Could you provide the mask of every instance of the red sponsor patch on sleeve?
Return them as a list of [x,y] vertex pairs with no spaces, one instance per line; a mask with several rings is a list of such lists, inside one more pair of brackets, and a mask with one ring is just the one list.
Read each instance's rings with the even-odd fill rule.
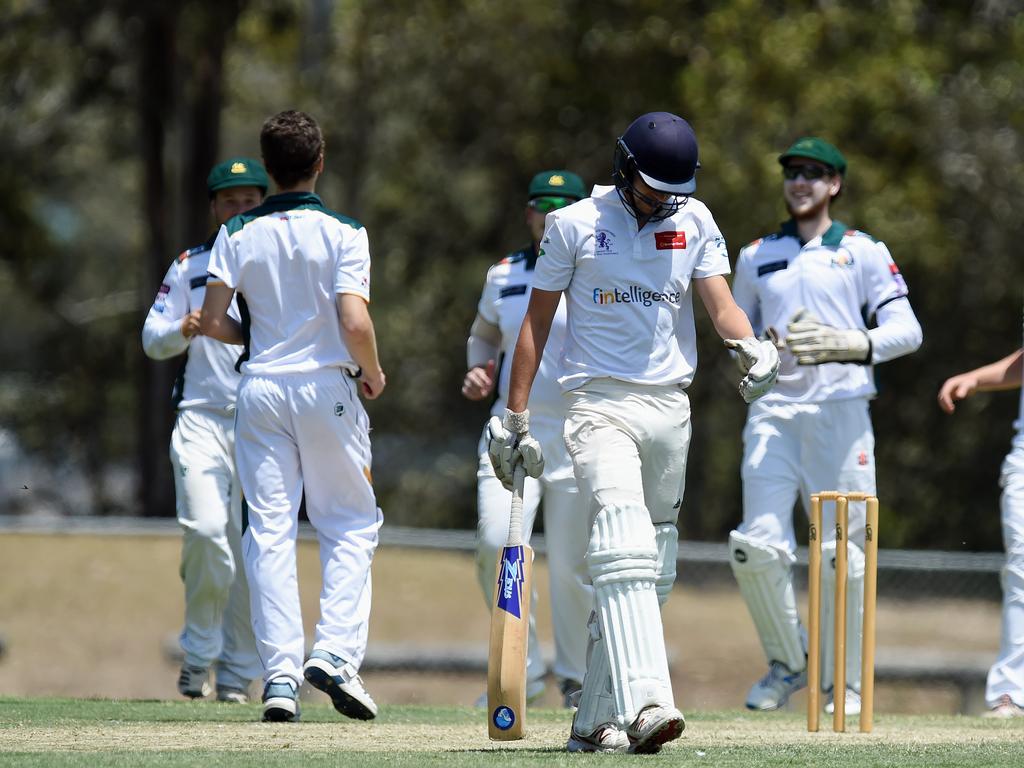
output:
[[890,272],[895,275],[899,273],[900,271],[898,267],[894,262],[890,262],[889,269],[890,267]]
[[664,231],[655,233],[656,250],[681,249],[687,248],[686,239],[686,234],[682,231]]

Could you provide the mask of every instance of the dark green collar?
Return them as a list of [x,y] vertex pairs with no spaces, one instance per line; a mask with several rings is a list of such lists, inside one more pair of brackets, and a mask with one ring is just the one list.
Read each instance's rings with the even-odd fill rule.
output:
[[[821,244],[826,247],[835,247],[839,246],[845,233],[848,229],[846,225],[838,221],[833,221],[829,228],[821,235]],[[806,243],[800,237],[795,220],[791,219],[783,223],[781,226],[780,234],[785,237],[792,237],[797,239],[803,247]]]
[[287,192],[268,196],[257,209],[261,213],[267,213],[292,209],[302,205],[310,205],[323,206],[322,200],[317,194],[310,192]]

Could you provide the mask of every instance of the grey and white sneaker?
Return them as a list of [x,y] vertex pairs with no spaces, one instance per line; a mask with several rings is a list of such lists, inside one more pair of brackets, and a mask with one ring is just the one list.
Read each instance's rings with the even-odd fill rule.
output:
[[582,684],[576,680],[565,678],[560,681],[559,687],[562,697],[563,707],[569,709],[576,709],[582,693]]
[[785,665],[776,661],[772,661],[766,674],[751,687],[746,699],[745,706],[749,709],[757,711],[767,711],[776,710],[785,705],[792,694],[807,686],[806,669],[794,673]]
[[1009,694],[1003,694],[999,698],[996,704],[981,716],[987,718],[1006,719],[1020,717],[1024,717],[1024,708],[1013,701]]
[[248,703],[249,699],[247,690],[225,685],[216,685],[216,700],[220,702],[243,704]]
[[[849,687],[846,689],[845,706],[845,714],[848,716],[855,716],[860,714],[861,710],[861,698],[859,692]],[[828,714],[833,714],[835,709],[833,692],[829,691],[824,711]]]
[[659,752],[664,743],[679,738],[685,728],[685,720],[682,713],[674,707],[665,705],[651,705],[644,708],[626,730],[626,734],[630,743],[629,752],[637,754],[651,754]]
[[377,705],[365,688],[354,666],[346,662],[340,657],[321,649],[314,649],[303,668],[303,675],[310,684],[327,694],[338,712],[350,718],[364,720],[370,720],[376,717],[378,710]]
[[589,735],[580,734],[576,729],[574,721],[566,747],[568,752],[602,753],[629,752],[630,742],[627,734],[614,723],[610,722],[601,724]]
[[285,722],[299,719],[299,712],[297,686],[289,677],[277,677],[267,683],[262,696],[263,706],[263,722]]
[[184,664],[181,668],[177,684],[178,691],[184,696],[194,699],[205,698],[213,691],[209,681],[210,673],[208,668],[193,666]]

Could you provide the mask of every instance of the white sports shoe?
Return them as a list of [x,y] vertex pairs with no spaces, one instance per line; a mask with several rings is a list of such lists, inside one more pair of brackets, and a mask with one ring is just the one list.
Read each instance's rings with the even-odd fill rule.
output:
[[590,735],[584,735],[577,732],[574,721],[567,744],[567,752],[605,753],[629,752],[630,742],[627,734],[614,723],[610,722],[601,724]]
[[286,677],[277,677],[267,683],[262,696],[264,722],[289,722],[299,719],[298,689],[296,683]]
[[178,691],[184,696],[195,699],[207,697],[213,690],[210,684],[210,674],[208,668],[191,666],[184,664],[181,669],[177,684]]
[[[527,681],[526,696],[526,700],[528,705],[536,703],[545,693],[546,687],[544,680],[540,679]],[[481,709],[487,709],[488,703],[487,692],[485,691],[474,701],[474,707]]]
[[376,704],[365,688],[354,667],[338,656],[321,649],[314,649],[305,664],[303,670],[304,678],[313,686],[327,694],[338,712],[350,718],[364,720],[371,720],[377,715],[378,709]]
[[659,752],[664,743],[679,738],[685,727],[685,721],[681,712],[673,706],[655,704],[644,708],[626,730],[626,734],[630,743],[629,752],[637,754],[651,754]]
[[[861,711],[861,698],[859,693],[853,689],[848,687],[846,690],[845,707],[845,715],[850,716],[859,715]],[[829,692],[825,710],[826,714],[833,714],[835,709],[834,702],[833,693]]]
[[1008,694],[1002,694],[996,704],[982,715],[984,718],[993,718],[1002,719],[1020,717],[1024,717],[1024,707],[1016,704]]
[[785,665],[779,662],[773,661],[770,665],[767,673],[751,687],[746,699],[745,706],[749,709],[757,711],[767,711],[776,710],[785,705],[791,695],[807,685],[806,669],[794,673]]
[[220,702],[243,704],[248,703],[249,699],[247,691],[239,688],[218,685],[216,689],[216,700]]

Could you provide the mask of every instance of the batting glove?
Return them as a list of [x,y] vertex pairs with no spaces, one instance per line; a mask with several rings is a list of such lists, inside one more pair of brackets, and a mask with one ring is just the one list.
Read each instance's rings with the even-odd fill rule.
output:
[[786,344],[800,365],[814,365],[830,362],[848,362],[867,363],[871,356],[871,341],[866,331],[858,329],[839,329],[825,324],[809,311],[801,307],[788,322]]
[[760,340],[752,336],[741,339],[724,339],[725,346],[736,352],[736,360],[745,374],[738,387],[739,393],[748,404],[766,394],[774,385],[779,373],[780,361],[775,342],[771,339]]
[[488,421],[488,455],[496,476],[508,490],[512,489],[514,467],[521,462],[527,474],[536,479],[543,472],[544,462],[540,444],[528,432],[529,410],[518,413],[506,409],[504,419],[500,420],[495,416]]

